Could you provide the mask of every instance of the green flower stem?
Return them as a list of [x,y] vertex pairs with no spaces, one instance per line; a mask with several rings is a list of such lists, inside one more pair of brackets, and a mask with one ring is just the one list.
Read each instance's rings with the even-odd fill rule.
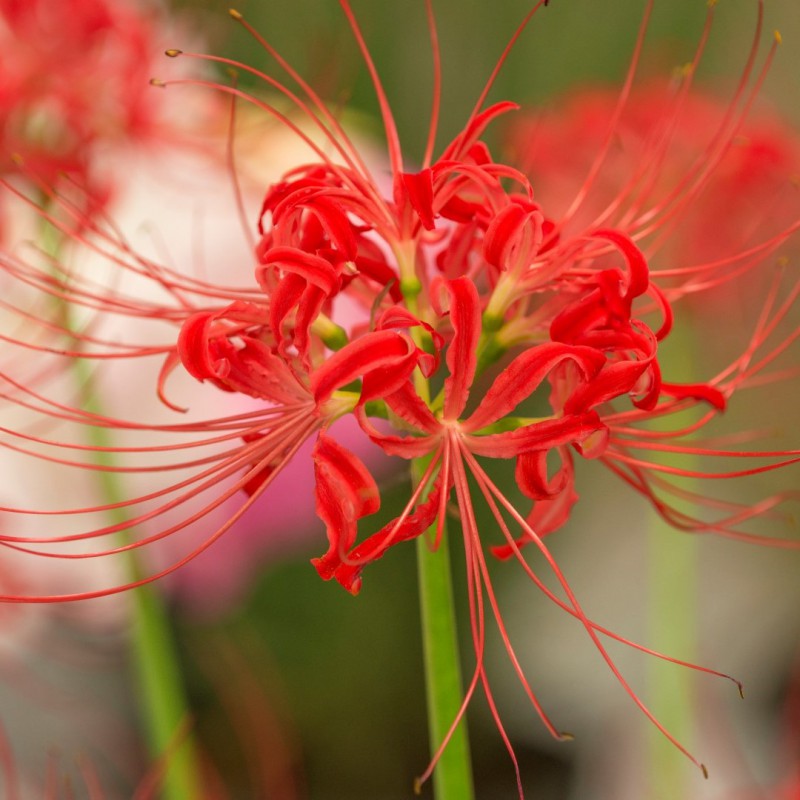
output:
[[[697,649],[697,561],[699,544],[694,535],[678,532],[652,510],[648,527],[647,545],[649,562],[648,579],[648,617],[649,639],[657,650],[692,662]],[[694,729],[693,691],[695,672],[658,659],[649,662],[648,681],[650,704],[655,715],[680,742],[692,750]],[[649,780],[651,796],[690,797],[690,770],[694,769],[659,731],[652,729],[648,739]],[[670,341],[670,347],[660,359],[664,372],[690,382],[694,379],[691,364],[688,372],[680,373],[686,363],[685,354],[694,352],[690,320],[686,320],[687,325],[674,331]],[[686,456],[681,465],[687,469],[693,469],[692,457]]]
[[[149,584],[131,591],[133,620],[132,631],[133,658],[138,686],[139,708],[143,721],[150,754],[153,759],[165,758],[160,797],[164,800],[195,800],[201,796],[197,753],[193,739],[185,727],[190,719],[187,699],[168,615],[161,595]],[[71,361],[74,379],[80,391],[84,409],[91,413],[102,415],[92,371],[85,360],[78,358]],[[93,462],[96,466],[114,466],[110,450],[113,444],[107,428],[89,425],[88,444],[95,448]],[[116,473],[102,470],[97,472],[99,487],[106,502],[112,505],[124,501],[124,494]],[[61,246],[61,234],[45,221],[42,230],[43,249],[51,255],[56,263]],[[127,551],[127,573],[132,582],[143,576],[134,550]],[[69,307],[65,302],[60,302],[57,308],[64,330],[74,330]],[[107,513],[111,522],[122,525],[129,520],[125,510],[121,507]],[[126,534],[119,534],[120,545],[128,541]],[[73,339],[73,347],[79,347],[79,339]]]
[[[417,540],[418,575],[431,757],[435,756],[460,711],[464,699],[462,683],[447,534],[444,525],[439,546],[433,553],[427,542],[437,534],[435,525]],[[434,796],[436,800],[473,800],[474,790],[466,721],[462,719],[438,760],[433,773]],[[421,287],[414,270],[414,251],[397,251],[402,290],[411,313],[418,314],[417,297]],[[430,456],[412,460],[411,475],[415,485],[421,480],[430,462]],[[420,397],[430,404],[430,388],[427,380],[417,369],[414,376],[415,387]],[[430,342],[427,334],[416,328],[411,332],[417,346],[424,348]],[[422,500],[428,496],[430,487],[425,487]],[[421,793],[418,784],[414,791]]]
[[[132,654],[138,689],[139,708],[151,759],[165,758],[161,795],[162,800],[195,800],[201,796],[198,759],[194,741],[184,728],[191,719],[177,651],[166,606],[158,590],[151,585],[144,585],[130,592],[132,603]],[[74,362],[74,372],[84,395],[84,407],[91,413],[102,414],[87,362],[79,360]],[[105,501],[112,504],[125,500],[116,472],[100,471],[97,476]],[[93,448],[108,448],[113,444],[106,428],[95,426],[90,428],[89,442]],[[127,572],[133,582],[143,576],[135,550],[129,550],[127,554]],[[114,463],[108,451],[96,450],[94,461],[98,466],[110,466]],[[121,508],[109,512],[109,517],[114,523],[123,524],[128,520],[125,510]],[[120,543],[124,543],[129,538],[124,534],[119,534]]]
[[[696,574],[697,543],[692,535],[678,533],[654,514],[648,533],[649,581],[649,638],[655,648],[685,660],[692,660],[696,647]],[[653,658],[649,663],[648,682],[652,709],[656,716],[677,739],[691,749],[693,730],[693,671]],[[651,796],[689,797],[691,793],[688,783],[690,764],[658,730],[651,729],[648,741],[649,777]]]
[[139,688],[140,705],[151,755],[154,759],[165,757],[165,770],[161,794],[162,800],[195,800],[201,796],[198,753],[194,740],[188,732],[189,712],[185,689],[170,625],[161,596],[152,586],[138,588],[133,594],[134,617],[133,636],[133,654]]
[[[418,568],[430,744],[432,756],[447,734],[462,705],[463,696],[447,537],[444,531],[439,548],[434,552],[429,549],[427,536],[420,536],[417,541]],[[471,764],[466,723],[462,719],[436,765],[433,775],[434,795],[437,800],[471,800],[474,796]],[[412,465],[412,475],[419,480],[427,464],[427,459],[417,459]],[[428,533],[435,535],[435,526]]]

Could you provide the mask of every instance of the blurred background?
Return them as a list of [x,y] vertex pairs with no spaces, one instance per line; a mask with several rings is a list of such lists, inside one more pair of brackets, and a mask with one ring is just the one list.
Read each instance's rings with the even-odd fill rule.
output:
[[[624,636],[733,675],[745,683],[745,700],[727,682],[671,666],[618,645],[610,648],[629,681],[709,767],[710,781],[657,734],[614,679],[580,626],[543,598],[512,563],[496,563],[493,574],[506,621],[531,683],[558,726],[577,736],[569,745],[552,742],[525,698],[495,635],[487,665],[501,714],[518,755],[526,796],[540,800],[733,800],[800,797],[785,781],[797,764],[800,679],[800,562],[796,553],[706,537],[696,539],[664,528],[642,500],[593,463],[578,472],[579,502],[569,523],[548,541],[588,614]],[[320,580],[308,561],[325,549],[324,527],[314,519],[308,474],[292,477],[252,514],[242,545],[228,537],[198,559],[191,577],[163,585],[199,740],[229,797],[286,800],[391,800],[411,797],[413,777],[424,771],[428,758],[414,547],[398,547],[369,569],[357,599]],[[108,797],[129,797],[147,762],[137,729],[137,705],[128,657],[125,606],[88,602],[98,612],[55,606],[45,622],[8,624],[0,712],[20,768],[44,774],[55,759],[67,773],[84,757],[99,765]],[[638,0],[552,0],[521,37],[499,75],[489,99],[512,99],[528,110],[544,110],[578,87],[622,84],[645,4]],[[248,0],[237,8],[333,105],[346,108],[345,119],[380,160],[381,128],[374,93],[338,4],[333,0]],[[437,151],[460,130],[497,59],[530,4],[522,1],[435,0],[443,67],[442,114]],[[431,58],[422,2],[353,2],[395,115],[410,163],[424,151],[431,96]],[[189,49],[182,37],[212,52],[270,71],[274,68],[261,46],[229,17],[225,2],[182,0],[171,9],[180,23],[164,46]],[[697,81],[729,98],[746,59],[756,20],[756,0],[728,0],[720,6]],[[703,27],[707,3],[697,0],[656,2],[640,74],[666,76],[690,60]],[[765,82],[762,100],[800,123],[800,16],[792,2],[768,5],[764,37],[779,28],[785,41]],[[516,798],[513,768],[483,700],[477,696],[468,713],[478,799]],[[738,411],[743,425],[775,425],[774,448],[796,424],[796,384],[780,386],[784,404],[768,388]],[[259,158],[268,163],[272,178],[280,171],[285,144],[275,122],[264,119],[247,131],[247,167],[257,174]],[[672,356],[677,369],[701,375],[713,370],[714,348],[704,341]],[[397,514],[409,495],[405,478],[386,469],[385,520]],[[713,318],[720,327],[707,338],[735,339],[725,321],[754,319],[745,297]],[[796,470],[753,481],[753,498],[796,487]],[[457,596],[466,600],[462,550],[457,531],[451,536]],[[766,535],[787,535],[792,523],[782,516],[758,527]],[[504,149],[503,122],[486,136],[497,156]],[[132,225],[165,226],[140,205]],[[171,248],[193,250],[171,229],[160,232]],[[472,674],[472,645],[464,636],[464,673]],[[493,473],[513,495],[513,470]],[[98,727],[74,752],[70,736]],[[462,604],[461,631],[468,631],[466,602]],[[153,182],[145,193],[171,192]],[[240,69],[241,86],[257,85]]]

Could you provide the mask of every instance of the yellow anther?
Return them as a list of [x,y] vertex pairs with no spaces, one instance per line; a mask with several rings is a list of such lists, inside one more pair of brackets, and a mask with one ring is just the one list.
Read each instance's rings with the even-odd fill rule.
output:
[[163,81],[157,78],[151,78],[149,82],[151,84],[150,85],[161,88],[165,88],[167,84]]
[[165,55],[171,58],[174,58],[182,54],[182,50],[171,48],[165,51]]
[[782,42],[782,37],[780,31],[776,29],[774,33],[775,42],[780,45]]
[[229,8],[228,12],[231,17],[236,20],[241,20],[243,19],[243,15],[237,10],[233,8]]

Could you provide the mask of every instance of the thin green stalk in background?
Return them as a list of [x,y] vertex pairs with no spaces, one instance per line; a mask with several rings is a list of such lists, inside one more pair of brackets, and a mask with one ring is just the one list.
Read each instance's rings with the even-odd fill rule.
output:
[[[697,647],[697,572],[698,544],[693,534],[677,531],[651,509],[647,533],[648,571],[648,616],[649,642],[657,650],[688,661],[694,661]],[[694,715],[693,692],[695,681],[694,672],[658,659],[650,659],[648,673],[648,691],[651,707],[656,716],[677,739],[692,750],[694,731]],[[692,768],[663,735],[651,726],[648,741],[648,796],[655,800],[690,797],[689,779]],[[660,356],[663,372],[674,376],[686,362],[686,354],[693,352],[691,327],[687,325],[679,330],[688,331],[684,335],[673,333],[666,359]],[[685,456],[681,466],[691,470],[690,457]],[[682,380],[691,381],[692,375],[684,373]]]
[[[132,600],[132,638],[133,660],[138,688],[138,708],[144,727],[150,755],[153,760],[165,758],[160,786],[162,800],[196,800],[201,796],[197,752],[191,734],[185,733],[190,714],[178,656],[166,607],[157,589],[147,584],[129,593]],[[99,415],[103,413],[93,375],[86,360],[76,358],[71,361],[74,379],[81,393],[82,405],[86,411]],[[99,426],[89,426],[88,444],[93,447],[93,463],[97,466],[114,466],[111,451],[113,443],[107,429]],[[106,502],[111,505],[122,502],[125,497],[116,473],[101,470],[96,473],[101,494]],[[45,221],[42,237],[44,248],[56,264],[60,246],[60,234]],[[134,549],[126,552],[128,578],[134,582],[143,576]],[[58,310],[65,331],[75,330],[69,307],[65,302],[60,302]],[[108,512],[109,520],[117,525],[128,521],[124,507]],[[130,539],[122,533],[119,537],[121,545]],[[79,348],[80,342],[76,337],[72,345]]]
[[[150,584],[135,589],[130,593],[132,602],[132,644],[134,668],[138,687],[138,708],[144,727],[150,755],[153,760],[165,757],[161,794],[162,800],[195,800],[201,796],[197,754],[193,739],[188,733],[177,739],[189,719],[190,713],[178,655],[167,610],[158,589]],[[102,414],[92,375],[85,360],[75,360],[74,371],[84,395],[84,408],[91,413]],[[94,462],[99,465],[110,466],[113,462],[108,449],[104,452],[98,448],[109,448],[112,444],[107,429],[92,425],[89,444],[96,448]],[[98,480],[104,498],[108,504],[120,503],[125,498],[115,472],[100,471]],[[143,576],[134,549],[126,552],[127,569],[130,580],[135,581]],[[113,523],[126,523],[127,516],[123,508],[108,512]],[[119,538],[124,541],[129,537],[123,534]]]
[[[158,589],[151,585],[144,585],[130,592],[132,603],[132,639],[133,661],[138,689],[138,708],[144,726],[150,755],[153,760],[165,757],[161,794],[162,800],[195,800],[201,796],[196,748],[190,734],[180,734],[189,720],[190,714],[177,651],[167,610]],[[91,413],[102,414],[92,376],[85,361],[75,360],[74,372],[84,395],[84,408]],[[108,504],[120,503],[124,497],[116,473],[100,470],[98,481],[104,498]],[[95,448],[109,448],[112,444],[107,429],[92,425],[89,444]],[[134,550],[126,552],[128,577],[132,582],[143,576]],[[96,465],[109,466],[113,463],[110,452],[96,449],[94,459]],[[125,523],[128,518],[123,508],[108,512],[112,523]],[[120,540],[125,541],[129,536],[120,535]]]
[[[648,532],[648,614],[649,640],[657,650],[689,661],[693,660],[696,647],[696,629],[697,543],[692,534],[680,534],[653,513]],[[691,749],[694,724],[693,688],[694,676],[692,671],[658,659],[650,659],[648,673],[648,691],[651,707],[656,716],[676,738]],[[651,725],[648,741],[648,769],[649,794],[653,800],[690,797],[688,780],[691,766],[676,750],[672,743]]]

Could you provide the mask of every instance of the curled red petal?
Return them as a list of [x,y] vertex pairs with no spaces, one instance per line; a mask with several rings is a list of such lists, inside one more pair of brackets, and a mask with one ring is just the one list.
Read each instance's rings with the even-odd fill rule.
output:
[[293,334],[293,340],[298,353],[308,368],[309,365],[308,353],[311,342],[311,326],[319,315],[327,299],[325,294],[318,287],[311,285],[304,291],[297,309]]
[[306,284],[301,276],[291,274],[284,277],[270,292],[270,301],[269,312],[270,326],[274,337],[282,350],[284,338],[282,331],[283,324],[286,319],[297,307],[303,294]]
[[[342,587],[353,594],[357,594],[361,586],[361,573],[366,565],[380,559],[388,549],[398,543],[417,537],[423,533],[432,525],[442,504],[441,496],[443,489],[443,472],[440,471],[428,498],[417,506],[413,513],[396,518],[351,550],[334,571],[333,576]],[[450,491],[450,482],[448,477],[448,484],[445,493]]]
[[567,360],[574,362],[586,380],[599,372],[606,360],[603,354],[590,347],[575,346],[554,342],[548,342],[528,349],[514,359],[496,379],[473,414],[462,426],[464,432],[474,432],[502,418],[510,412],[523,400],[531,395],[553,369],[561,363]]
[[335,293],[339,286],[339,277],[336,270],[327,259],[304,251],[294,247],[284,246],[275,246],[265,253],[263,263],[257,267],[257,279],[264,269],[274,268],[302,277],[305,281],[318,287],[329,296]]
[[605,402],[632,392],[641,378],[650,366],[650,361],[622,361],[614,363],[607,363],[598,376],[591,381],[583,384],[576,388],[564,406],[564,412],[570,414],[594,408]]
[[625,296],[629,298],[641,296],[647,289],[649,284],[649,269],[644,255],[629,236],[616,229],[600,229],[592,233],[593,238],[601,238],[611,242],[616,246],[625,258],[628,268],[628,281]]
[[362,517],[376,512],[380,506],[380,498],[377,486],[366,466],[354,454],[322,432],[318,438],[312,453],[316,481],[315,492],[317,513],[326,525],[329,542],[328,553],[312,562],[320,575],[325,581],[331,578],[343,555],[353,546],[357,533],[357,521]]
[[465,408],[477,365],[477,348],[481,330],[481,308],[479,295],[473,281],[465,276],[445,283],[450,296],[450,318],[454,331],[454,335],[447,352],[446,360],[450,374],[446,379],[444,385],[444,419],[456,420]]
[[[241,331],[236,319],[226,320],[226,313],[236,314],[233,307],[222,312],[205,312],[193,315],[185,322],[180,331],[177,350],[183,365],[192,376],[201,381],[209,380],[224,391],[237,392],[279,404],[290,404],[302,400],[309,401],[309,391],[300,383],[284,361],[273,353],[271,347],[256,337]],[[236,344],[230,340],[231,335],[237,339]]]
[[397,359],[390,366],[371,369],[364,374],[359,404],[362,405],[372,400],[383,398],[398,391],[408,380],[420,361],[420,354],[413,346],[405,356]]
[[209,350],[208,341],[210,333],[215,317],[214,312],[203,312],[193,315],[184,322],[179,333],[177,348],[178,354],[183,365],[190,375],[200,381],[217,377],[217,365]]
[[535,500],[541,500],[552,496],[562,489],[555,480],[556,486],[547,479],[547,459],[548,451],[536,451],[528,453],[523,453],[517,459],[515,473],[516,483],[519,489],[528,497]]
[[527,266],[536,254],[543,238],[542,223],[542,215],[533,204],[529,204],[511,203],[494,217],[484,236],[483,251],[486,261],[500,270],[507,270],[519,261],[521,266]]
[[433,203],[434,196],[433,189],[432,170],[428,168],[416,173],[402,173],[401,178],[405,193],[411,206],[417,214],[425,230],[433,230],[435,226]]
[[420,319],[402,306],[396,305],[385,310],[376,322],[376,330],[399,329],[405,329],[420,326],[430,335],[437,353],[443,347],[444,339],[430,324]]
[[357,242],[353,226],[341,205],[333,199],[324,195],[318,195],[307,201],[306,206],[313,210],[327,232],[334,247],[348,260],[353,260],[357,253]]
[[586,331],[590,331],[606,323],[608,315],[604,305],[600,290],[595,288],[591,292],[571,303],[554,317],[550,325],[550,337],[553,341],[572,344],[582,341]]
[[[406,377],[410,374],[409,363],[415,357],[416,347],[408,338],[393,331],[376,331],[367,334],[353,341],[332,355],[311,377],[311,388],[316,402],[322,403],[329,399],[333,392],[375,370],[387,370],[381,377],[385,385],[391,385],[392,370],[399,370]],[[376,383],[382,382],[376,378]]]
[[480,436],[470,435],[466,437],[469,450],[474,454],[497,458],[510,458],[527,452],[546,450],[570,444],[579,444],[596,432],[605,430],[605,425],[594,411],[583,414],[566,416],[561,418],[545,420],[511,431]]

